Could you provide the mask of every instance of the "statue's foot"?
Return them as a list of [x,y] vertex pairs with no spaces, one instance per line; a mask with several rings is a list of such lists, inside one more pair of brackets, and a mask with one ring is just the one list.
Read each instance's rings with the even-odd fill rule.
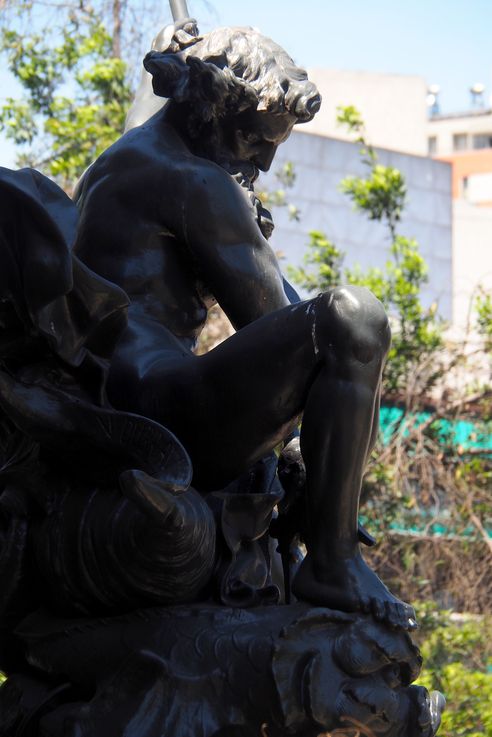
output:
[[298,599],[347,612],[356,612],[371,613],[377,621],[385,621],[392,627],[411,630],[417,627],[414,609],[394,596],[384,584],[365,562],[358,552],[352,558],[340,558],[332,561],[328,572],[321,576],[314,571],[311,558],[308,554],[299,568],[293,583],[293,593]]

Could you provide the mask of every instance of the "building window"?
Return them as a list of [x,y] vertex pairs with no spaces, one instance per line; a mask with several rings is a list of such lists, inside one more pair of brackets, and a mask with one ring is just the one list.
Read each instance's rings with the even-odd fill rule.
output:
[[466,150],[468,147],[468,135],[465,133],[453,134],[453,149],[456,151]]
[[433,136],[428,138],[428,153],[430,156],[434,155],[437,151],[437,136]]
[[473,136],[473,148],[475,149],[492,148],[492,133],[484,133],[478,134]]

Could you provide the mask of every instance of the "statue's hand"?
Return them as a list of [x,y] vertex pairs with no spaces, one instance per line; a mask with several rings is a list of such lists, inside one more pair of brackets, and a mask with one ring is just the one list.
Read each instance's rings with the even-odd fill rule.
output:
[[181,30],[185,31],[189,35],[194,36],[198,36],[198,28],[196,19],[192,18],[187,18],[179,21],[174,24],[176,31]]
[[197,21],[192,18],[186,18],[164,27],[160,30],[153,40],[151,48],[157,51],[163,52],[169,49],[173,51],[178,50],[170,47],[175,45],[183,48],[193,43],[198,35]]

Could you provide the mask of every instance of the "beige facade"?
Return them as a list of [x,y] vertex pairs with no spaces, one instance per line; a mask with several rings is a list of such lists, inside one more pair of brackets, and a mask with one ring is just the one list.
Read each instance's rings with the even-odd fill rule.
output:
[[492,148],[492,109],[478,109],[467,113],[444,116],[437,116],[428,120],[428,150],[431,155],[446,156],[459,152]]
[[452,271],[453,313],[453,326],[460,331],[466,329],[469,318],[470,304],[480,285],[488,290],[492,290],[492,208],[477,207],[462,200],[456,200],[453,205],[453,248]]
[[354,105],[361,113],[365,122],[369,140],[376,146],[401,152],[419,155],[427,155],[427,113],[426,100],[427,86],[423,77],[325,69],[309,69],[309,78],[313,80],[320,90],[323,100],[321,109],[312,122],[302,126],[302,130],[309,132],[350,141],[349,135],[336,124],[336,107],[341,106]]
[[479,286],[492,291],[492,109],[478,109],[467,113],[431,118],[428,125],[429,149],[435,157],[453,164],[453,251],[452,256],[453,326],[458,336],[467,330],[470,317],[470,308]]
[[[349,135],[336,124],[336,108],[340,105],[354,105],[362,114],[370,141],[377,146],[390,151],[383,155],[383,162],[392,150],[417,156],[397,163],[390,158],[391,164],[400,166],[409,180],[408,233],[418,237],[430,267],[430,292],[435,295],[441,306],[450,305],[442,313],[451,320],[459,336],[467,323],[471,300],[479,284],[492,290],[492,109],[476,109],[460,115],[440,115],[429,119],[426,100],[428,88],[422,77],[332,70],[312,69],[308,74],[318,86],[323,97],[323,106],[313,122],[299,127],[301,131],[349,141]],[[436,226],[440,221],[434,206],[442,195],[436,193],[435,170],[425,166],[426,160],[431,166],[429,155],[451,165],[453,173],[453,204],[449,191],[447,207],[452,214],[452,239],[447,240],[447,254],[442,251],[447,239],[432,232],[420,233],[420,217],[429,210],[429,222]],[[347,234],[347,250],[363,261],[368,248],[351,242]],[[332,215],[331,233],[343,227],[337,220],[331,202],[324,212]],[[340,215],[355,233],[358,227],[347,211]],[[374,249],[368,257],[368,261],[377,264],[379,255]],[[339,150],[333,147],[330,153],[333,157]],[[327,170],[334,164],[327,160]],[[323,172],[325,182],[330,174]],[[348,166],[345,173],[353,173]]]

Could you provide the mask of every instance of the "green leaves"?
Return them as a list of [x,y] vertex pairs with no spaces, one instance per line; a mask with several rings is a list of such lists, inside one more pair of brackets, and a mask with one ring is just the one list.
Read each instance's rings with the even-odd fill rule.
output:
[[310,231],[310,240],[306,254],[303,259],[304,266],[297,268],[288,266],[288,276],[309,292],[319,292],[340,284],[341,278],[341,265],[343,261],[344,255],[321,231]]
[[0,39],[0,49],[6,56],[10,70],[25,92],[21,100],[8,99],[0,109],[0,128],[21,148],[18,163],[43,169],[68,189],[98,155],[114,142],[123,129],[127,109],[131,100],[126,64],[120,59],[111,57],[112,39],[95,13],[86,9],[82,14],[71,16],[69,22],[62,28],[54,29],[51,37],[38,34],[24,36],[13,30],[3,30]]
[[381,165],[376,152],[366,139],[364,125],[359,112],[352,106],[338,108],[338,121],[356,135],[356,141],[361,144],[361,157],[368,170],[366,177],[349,176],[342,180],[340,188],[353,202],[355,209],[367,215],[369,219],[379,221],[387,227],[390,238],[390,256],[384,268],[372,267],[364,271],[357,265],[351,268],[343,268],[344,254],[320,232],[311,232],[308,250],[301,267],[289,270],[290,277],[308,291],[315,292],[343,283],[367,287],[382,301],[390,316],[393,332],[393,340],[385,371],[385,395],[398,395],[405,391],[409,377],[415,369],[415,365],[442,345],[443,326],[437,317],[435,304],[426,310],[421,303],[421,291],[427,280],[427,266],[416,241],[398,234],[395,230],[403,212],[407,192],[404,177],[398,169]]
[[406,195],[406,188],[403,176],[399,170],[379,164],[375,164],[366,178],[352,176],[344,178],[340,185],[340,190],[349,196],[353,202],[355,209],[366,213],[371,220],[385,220],[392,229],[401,218],[401,214],[404,207]]
[[337,123],[342,126],[347,128],[349,132],[357,134],[361,137],[364,137],[365,128],[363,119],[358,109],[354,106],[337,106]]
[[19,81],[26,91],[34,112],[40,112],[49,109],[52,102],[55,88],[62,78],[62,70],[58,62],[56,51],[50,50],[44,42],[42,36],[35,34],[29,38],[23,37],[15,31],[3,30],[0,44],[0,48],[6,52],[9,68],[15,78]]
[[395,225],[401,218],[401,214],[404,207],[407,192],[403,175],[398,169],[381,165],[378,161],[378,156],[371,144],[367,141],[364,123],[359,111],[353,106],[337,107],[337,123],[347,128],[349,132],[355,134],[355,141],[361,144],[360,151],[362,162],[368,166],[369,172],[366,177],[349,176],[343,179],[340,185],[340,190],[349,196],[353,202],[355,209],[364,212],[371,220],[386,221],[393,239],[395,235]]
[[258,196],[263,205],[268,208],[283,207],[287,208],[289,220],[300,221],[300,211],[294,203],[289,202],[288,197],[287,190],[293,187],[296,179],[296,174],[294,166],[291,162],[287,161],[283,165],[280,170],[275,173],[275,177],[279,182],[281,186],[271,191],[263,190],[257,191]]
[[7,138],[13,141],[16,145],[21,146],[26,145],[30,146],[37,134],[37,127],[33,108],[26,102],[21,102],[17,101],[12,98],[7,98],[6,102],[0,110],[0,127],[5,133]]
[[479,332],[485,340],[488,350],[492,352],[492,291],[487,291],[485,288],[481,287],[475,301],[475,307],[477,318],[477,327]]
[[364,271],[357,265],[352,268],[342,268],[345,254],[340,250],[319,231],[312,231],[306,254],[303,259],[303,265],[297,268],[289,267],[288,273],[291,278],[309,292],[319,292],[343,283],[369,288],[384,305],[390,314],[393,326],[393,339],[385,372],[386,392],[396,393],[404,389],[408,376],[416,362],[439,348],[442,344],[442,326],[436,316],[436,305],[427,310],[422,307],[420,296],[422,287],[427,281],[427,266],[414,239],[396,236],[390,248],[391,259],[387,261],[384,269],[372,267]]
[[424,661],[424,669],[419,682],[430,690],[437,689],[446,695],[447,704],[439,734],[443,737],[456,737],[462,735],[468,737],[490,737],[492,733],[492,622],[490,617],[476,618],[469,618],[462,622],[453,622],[441,614],[439,619],[427,616],[425,637],[420,645]]
[[345,278],[348,283],[368,287],[382,301],[389,313],[393,324],[393,338],[385,373],[386,391],[397,393],[405,388],[408,377],[416,363],[440,348],[443,342],[442,335],[443,325],[437,320],[435,304],[425,310],[421,302],[421,289],[427,281],[428,266],[420,253],[417,241],[401,236],[395,236],[390,248],[392,259],[388,260],[384,270],[372,268],[363,273],[359,267],[345,270]]

